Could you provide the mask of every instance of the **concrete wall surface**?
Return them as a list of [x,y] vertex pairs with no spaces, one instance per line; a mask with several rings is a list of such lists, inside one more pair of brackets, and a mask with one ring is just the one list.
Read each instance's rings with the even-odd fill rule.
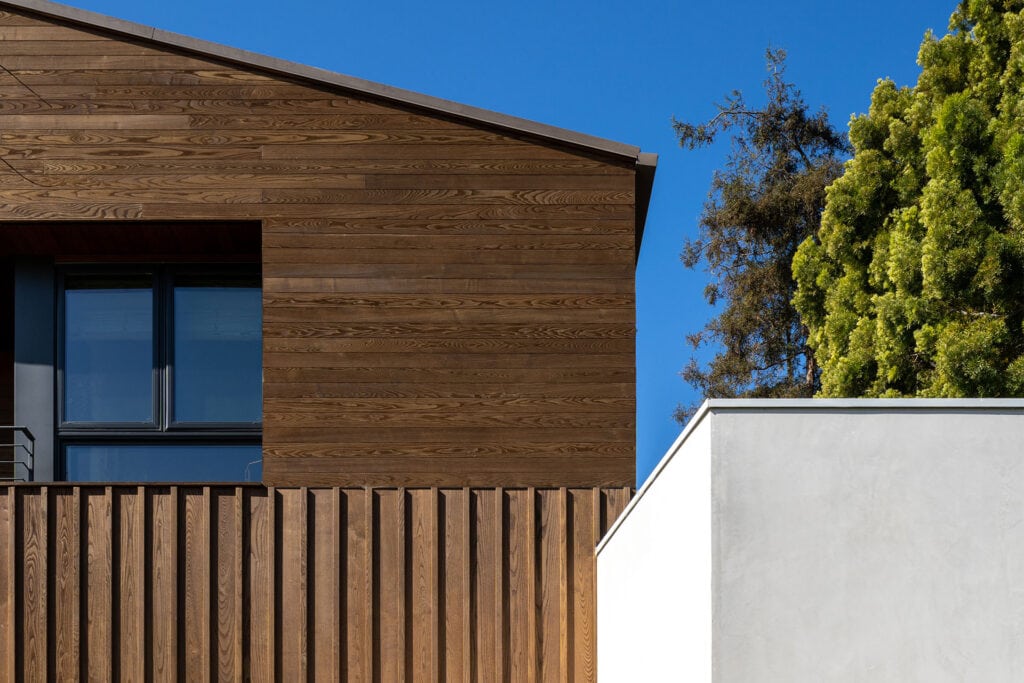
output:
[[598,681],[663,681],[667,672],[687,671],[694,681],[708,681],[711,669],[711,501],[710,474],[711,422],[701,421],[679,439],[671,451],[679,457],[666,457],[656,474],[658,485],[646,488],[642,505],[634,506],[630,515],[618,517],[619,530],[601,547],[597,559]]
[[[1024,681],[1024,400],[717,400],[707,403],[598,548],[599,680],[713,681],[723,683],[850,681],[865,682]],[[679,654],[691,652],[696,616],[711,639],[711,672]],[[608,625],[607,601],[632,628],[620,645],[606,640],[624,627]],[[711,512],[684,510],[679,498],[708,502]],[[700,583],[710,553],[710,586],[674,586],[672,581]],[[620,660],[639,662],[649,656],[651,665],[638,663],[631,678]],[[706,540],[693,525],[710,523]],[[673,653],[643,651],[643,642]],[[642,590],[620,585],[625,581],[642,584]],[[675,549],[642,547],[681,545]]]

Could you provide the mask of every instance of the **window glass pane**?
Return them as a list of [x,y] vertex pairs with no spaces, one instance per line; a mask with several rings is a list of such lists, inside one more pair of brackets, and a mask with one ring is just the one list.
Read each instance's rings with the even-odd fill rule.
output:
[[178,422],[260,422],[262,413],[261,318],[261,291],[259,287],[243,286],[179,286],[174,288],[173,355],[174,420]]
[[262,477],[261,447],[257,445],[200,445],[184,444],[162,445],[70,445],[65,448],[65,473],[67,481],[120,481],[143,482],[260,481]]
[[154,366],[153,321],[153,297],[150,277],[132,279],[68,279],[65,290],[64,363],[64,420],[76,422],[153,422],[153,370]]

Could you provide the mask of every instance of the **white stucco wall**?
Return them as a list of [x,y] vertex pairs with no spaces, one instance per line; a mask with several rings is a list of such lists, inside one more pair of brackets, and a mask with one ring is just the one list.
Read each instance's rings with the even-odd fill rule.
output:
[[597,553],[598,664],[599,681],[655,681],[683,679],[665,679],[665,672],[690,671],[693,681],[710,681],[711,661],[711,488],[710,484],[711,426],[708,420],[694,421],[681,436],[605,538]]
[[[709,435],[711,444],[700,446],[709,467],[675,462],[699,451],[685,443],[668,455],[661,475],[629,510],[598,553],[599,669],[600,681],[670,680],[724,683],[848,681],[869,682],[1024,681],[1024,401],[714,401],[705,407],[699,431]],[[650,642],[675,653],[688,653],[694,627],[688,615],[706,615],[706,607],[687,602],[700,595],[698,587],[670,586],[672,580],[702,583],[690,563],[703,567],[704,547],[646,550],[640,546],[683,544],[700,537],[672,499],[696,495],[705,484],[710,488],[712,563],[711,619],[704,622],[712,641],[712,674],[683,657],[653,656],[658,667],[639,675],[604,663],[644,659],[641,643]],[[612,617],[629,621],[625,656],[607,638],[627,628],[608,624]],[[625,580],[641,583],[642,589],[620,587]],[[682,615],[674,631],[667,613]],[[602,609],[606,600],[617,607],[614,613]],[[688,511],[695,521],[705,513]],[[617,595],[629,596],[628,608]]]

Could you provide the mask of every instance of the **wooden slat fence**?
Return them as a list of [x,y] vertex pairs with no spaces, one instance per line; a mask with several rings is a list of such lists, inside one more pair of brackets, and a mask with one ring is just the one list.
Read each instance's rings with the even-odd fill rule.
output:
[[0,488],[0,681],[88,680],[428,681],[593,681],[596,675],[595,544],[629,499],[630,488],[269,488],[261,486],[21,484]]

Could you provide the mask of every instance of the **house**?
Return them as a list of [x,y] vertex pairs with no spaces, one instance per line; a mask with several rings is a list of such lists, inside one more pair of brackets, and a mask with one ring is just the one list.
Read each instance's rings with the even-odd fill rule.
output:
[[594,544],[628,500],[634,478],[634,270],[656,159],[629,146],[244,52],[38,0],[0,1],[0,425],[20,426],[8,474],[33,481],[0,488],[0,680],[89,678],[170,679],[524,680],[594,678]]

